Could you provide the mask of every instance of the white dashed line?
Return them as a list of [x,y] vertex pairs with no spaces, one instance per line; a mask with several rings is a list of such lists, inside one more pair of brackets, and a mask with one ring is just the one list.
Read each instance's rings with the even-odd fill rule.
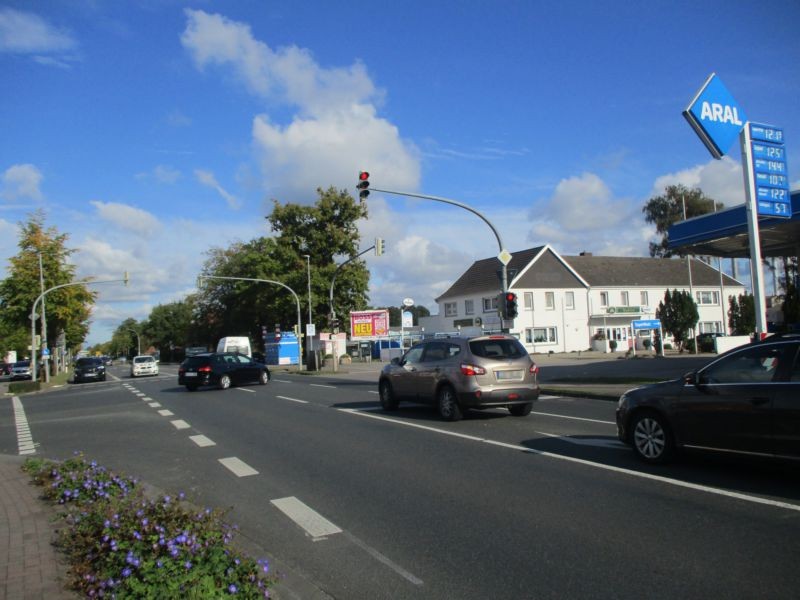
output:
[[244,388],[234,388],[237,389],[239,391],[241,391],[251,393],[255,393],[255,391],[250,389]]
[[285,400],[293,402],[305,404],[309,403],[309,402],[305,400],[292,398],[290,397],[283,396],[278,395],[276,398]]
[[281,383],[294,383],[294,382],[289,380],[271,379],[271,381],[273,381]]
[[171,421],[171,423],[177,430],[187,429],[191,427],[186,421],[182,420],[175,420]]
[[172,411],[165,409],[157,411],[159,412],[157,413],[162,416],[174,416],[174,414]]
[[259,471],[257,471],[236,457],[231,457],[227,458],[219,459],[220,463],[227,468],[237,476],[242,477],[257,475]]
[[189,437],[198,447],[205,447],[214,446],[217,444],[207,437],[203,435],[195,435]]
[[162,405],[160,403],[156,402],[152,402],[147,405],[151,407],[152,408],[160,408]]
[[336,389],[336,386],[327,385],[323,384],[313,384],[313,383],[309,385],[313,387],[319,387],[332,389]]
[[286,498],[271,500],[271,503],[298,525],[315,541],[324,540],[327,536],[342,533],[342,529],[329,521],[295,497],[286,497]]
[[18,441],[18,455],[28,455],[37,453],[34,444],[23,406],[20,400],[17,396],[13,396],[12,401]]

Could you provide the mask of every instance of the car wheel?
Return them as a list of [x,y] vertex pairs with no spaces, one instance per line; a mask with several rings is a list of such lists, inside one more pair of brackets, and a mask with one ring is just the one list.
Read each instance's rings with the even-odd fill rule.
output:
[[455,392],[452,387],[448,385],[444,385],[439,390],[437,397],[439,413],[444,420],[449,421],[457,421],[461,419],[463,415],[460,407],[458,404]]
[[223,390],[230,388],[231,384],[231,380],[229,375],[225,374],[224,373],[221,377],[220,375],[219,384],[219,388]]
[[532,409],[533,405],[532,403],[528,403],[524,404],[512,405],[507,408],[512,416],[520,417],[529,415]]
[[187,385],[185,386],[188,391],[193,392],[197,390],[197,386],[195,385]]
[[381,381],[379,385],[379,394],[381,407],[387,411],[395,411],[398,407],[399,403],[394,394],[391,384],[387,381]]
[[107,379],[107,378],[105,375],[103,376],[101,381],[106,381]]
[[262,385],[266,385],[269,381],[269,375],[267,371],[261,371],[261,372],[259,376],[259,383]]
[[674,449],[674,443],[668,427],[663,417],[653,412],[642,412],[634,415],[631,427],[632,446],[637,456],[646,462],[658,464],[667,462],[672,456]]

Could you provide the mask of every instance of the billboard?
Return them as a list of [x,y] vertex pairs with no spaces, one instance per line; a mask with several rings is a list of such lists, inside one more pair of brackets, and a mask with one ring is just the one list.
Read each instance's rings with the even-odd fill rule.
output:
[[351,339],[386,337],[389,333],[389,312],[385,309],[377,310],[355,311],[350,312],[351,335]]

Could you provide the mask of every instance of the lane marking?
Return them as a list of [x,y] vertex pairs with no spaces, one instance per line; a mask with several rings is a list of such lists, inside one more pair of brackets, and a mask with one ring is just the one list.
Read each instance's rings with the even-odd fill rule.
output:
[[368,393],[373,394],[379,394],[379,391],[373,390],[369,390]]
[[139,397],[145,397],[146,395],[145,393],[137,392],[134,394]]
[[255,391],[250,389],[244,388],[234,388],[240,391],[252,393],[255,393]]
[[613,421],[609,421],[587,418],[578,417],[548,413],[540,412],[532,412],[531,414],[550,417],[583,421],[613,425],[617,424]]
[[283,396],[278,395],[276,398],[285,400],[298,403],[304,404],[308,404],[309,402],[305,400],[299,399]]
[[35,454],[36,450],[35,446],[23,406],[18,396],[12,396],[12,403],[18,441],[18,455],[26,455]]
[[186,421],[182,420],[175,420],[171,421],[171,423],[177,430],[187,429],[191,427]]
[[147,404],[152,408],[160,408],[162,405],[160,403],[156,402],[152,402]]
[[670,485],[758,504],[800,512],[800,505],[778,501],[679,480],[667,477],[604,464],[582,459],[534,449],[515,444],[460,434],[432,427],[402,421],[382,416],[361,410],[344,408],[337,408],[339,411],[359,416],[380,420],[404,426],[426,430],[441,434],[449,435],[517,451],[555,459],[613,472],[634,477],[651,480]]
[[288,380],[272,379],[269,381],[273,381],[283,383],[293,383],[295,382]]
[[423,584],[423,581],[393,561],[348,532],[343,532],[344,536],[353,543],[361,548],[374,558],[388,567],[413,584],[418,586]]
[[315,384],[313,383],[309,385],[313,387],[319,387],[332,389],[336,389],[336,386],[327,385],[323,384]]
[[174,414],[172,411],[165,409],[157,411],[159,412],[157,413],[162,416],[174,416]]
[[551,395],[541,395],[537,398],[540,400],[556,400],[561,398],[562,397]]
[[271,500],[271,503],[304,530],[309,537],[314,541],[320,541],[331,535],[342,533],[342,529],[326,519],[294,496],[284,498]]
[[221,464],[227,468],[237,476],[242,477],[256,475],[259,473],[254,469],[236,457],[218,459]]
[[196,445],[200,447],[205,447],[214,446],[217,444],[204,435],[193,435],[188,438],[193,441]]

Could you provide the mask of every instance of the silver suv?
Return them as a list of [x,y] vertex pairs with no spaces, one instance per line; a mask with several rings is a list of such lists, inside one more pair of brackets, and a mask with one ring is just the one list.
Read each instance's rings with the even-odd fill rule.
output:
[[506,406],[513,416],[526,416],[531,412],[533,403],[539,397],[538,368],[520,342],[510,335],[500,334],[468,338],[457,337],[425,340],[413,346],[402,357],[393,359],[381,372],[379,380],[380,405],[387,411],[395,410],[401,400],[435,404],[442,418],[449,421],[462,419],[464,410]]

